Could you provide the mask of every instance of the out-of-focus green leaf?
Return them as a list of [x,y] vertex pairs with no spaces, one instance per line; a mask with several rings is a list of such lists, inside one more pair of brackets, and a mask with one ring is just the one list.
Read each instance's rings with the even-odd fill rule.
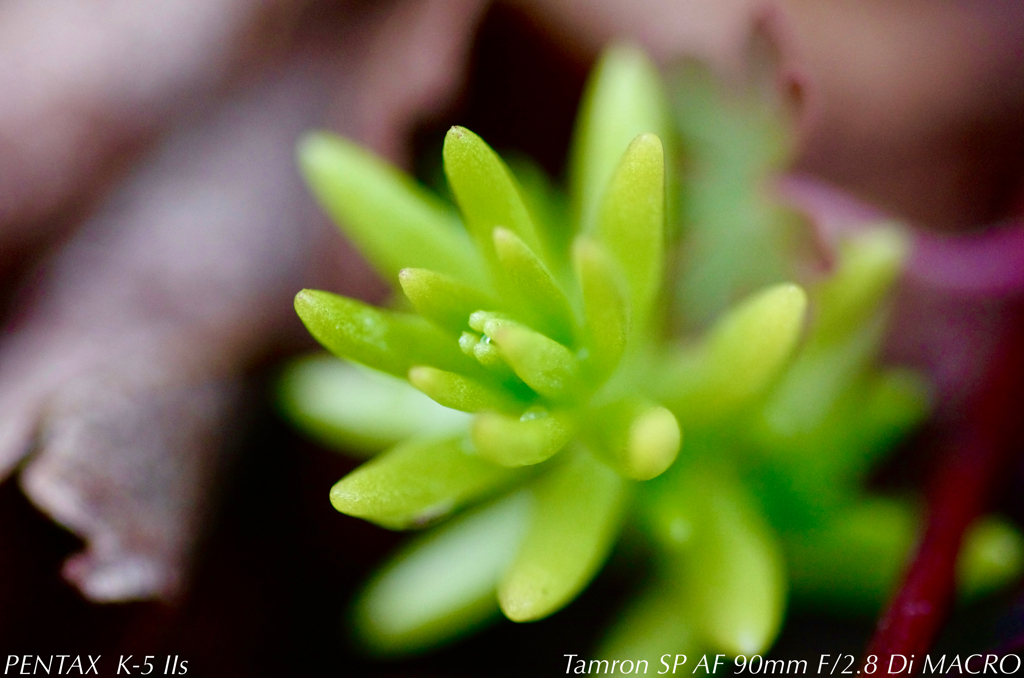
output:
[[814,346],[839,341],[864,324],[877,313],[878,305],[890,290],[901,269],[909,244],[905,235],[894,226],[868,230],[840,243],[839,263],[834,274],[820,285],[815,295],[820,307],[810,340]]
[[844,509],[819,529],[791,536],[785,541],[790,579],[795,599],[802,605],[820,605],[837,606],[848,611],[868,615],[875,614],[891,593],[906,562],[919,524],[916,509],[908,502],[877,498],[859,502]]
[[677,68],[670,81],[674,117],[686,161],[680,187],[684,243],[681,250],[684,262],[677,285],[682,315],[690,328],[702,328],[736,299],[761,287],[789,279],[794,250],[810,248],[807,220],[779,203],[771,194],[775,177],[784,169],[792,147],[787,129],[777,112],[752,93],[722,86],[706,66],[689,63]]
[[839,343],[811,346],[810,342],[793,362],[769,395],[761,416],[763,426],[768,430],[770,435],[784,438],[805,435],[821,426],[834,410],[837,403],[863,373],[877,349],[883,327],[882,317],[878,316]]
[[625,503],[625,483],[614,471],[582,452],[552,469],[530,487],[534,500],[533,516],[519,553],[510,569],[500,582],[498,593],[501,609],[512,621],[531,621],[550,615],[572,600],[592,578],[606,558],[618,532]]
[[[798,532],[817,529],[837,511],[859,498],[864,481],[879,458],[926,416],[928,408],[928,390],[919,376],[904,370],[893,370],[877,373],[860,370],[835,394],[831,385],[819,391],[820,384],[810,383],[804,397],[817,397],[825,402],[800,403],[790,414],[798,415],[788,421],[776,419],[772,425],[756,417],[744,426],[750,457],[760,459],[755,465],[763,507],[779,530]],[[830,375],[822,375],[827,386]],[[778,410],[769,410],[769,414],[779,415]],[[778,401],[770,401],[768,405],[777,406]]]
[[278,385],[278,400],[283,411],[304,430],[331,447],[363,456],[377,452],[413,436],[449,436],[468,429],[472,417],[439,405],[398,378],[325,355],[313,355],[294,361],[288,365]]
[[957,577],[961,598],[971,599],[991,592],[1017,581],[1024,570],[1024,536],[1009,523],[997,517],[991,516],[975,523],[966,534],[957,565]]
[[[785,541],[792,588],[797,603],[804,607],[838,609],[847,613],[868,616],[877,614],[898,584],[922,527],[918,507],[908,501],[885,498],[872,498],[859,501],[838,512],[831,521],[812,531],[792,535]],[[970,599],[999,588],[1016,580],[1024,569],[1024,538],[1011,526],[997,517],[988,517],[979,521],[966,532],[957,563],[958,593],[962,599]]]
[[295,298],[296,311],[313,337],[334,354],[396,376],[405,377],[414,365],[428,365],[454,372],[477,374],[480,370],[476,363],[463,354],[445,333],[418,316],[379,309],[348,298],[317,290],[303,290]]
[[496,616],[498,609],[495,591],[498,580],[512,562],[529,520],[529,497],[521,491],[458,518],[410,543],[380,571],[368,585],[356,603],[355,620],[357,631],[366,645],[375,652],[392,655],[425,649],[468,632]]
[[667,105],[658,73],[643,51],[635,47],[620,45],[606,50],[588,82],[574,133],[570,162],[570,190],[579,233],[589,233],[595,229],[601,202],[613,174],[629,144],[640,134],[650,133],[666,140],[670,138],[670,126]]
[[[695,633],[685,608],[680,602],[673,585],[658,584],[631,602],[626,611],[619,616],[596,655],[609,660],[627,658],[637,663],[634,667],[633,673],[671,674],[673,670],[691,675],[702,651],[702,643]],[[640,671],[639,661],[647,661],[650,671]]]
[[835,444],[831,455],[820,455],[820,450],[829,440],[823,436],[813,436],[818,439],[806,442],[819,453],[819,455],[825,458],[824,468],[828,470],[829,478],[825,482],[839,483],[850,488],[860,488],[874,464],[881,456],[916,426],[923,422],[929,411],[930,391],[922,376],[908,370],[887,370],[877,374],[866,374],[860,383],[854,384],[840,401],[826,434],[830,435]]
[[329,214],[355,243],[360,251],[387,280],[394,284],[401,269],[407,267],[427,268],[447,274],[474,286],[485,285],[487,280],[484,263],[451,208],[408,179],[405,175],[355,144],[335,135],[321,132],[307,135],[300,143],[298,149],[299,161],[310,187]]
[[810,330],[806,346],[771,395],[764,409],[763,423],[777,435],[792,436],[805,434],[821,424],[833,409],[843,393],[852,387],[876,353],[884,328],[884,315],[878,307],[895,280],[906,250],[906,240],[896,229],[878,228],[857,235],[842,244],[836,272],[815,290],[814,297],[817,316]]
[[474,456],[467,441],[462,437],[439,440],[409,440],[367,462],[335,484],[330,493],[331,502],[338,511],[368,520],[392,529],[404,529],[423,526],[464,504],[494,491],[519,477],[518,472],[492,463]]
[[730,309],[715,325],[699,347],[678,352],[671,364],[675,369],[666,370],[658,376],[665,399],[685,422],[707,422],[731,413],[766,390],[787,363],[801,334],[807,305],[806,293],[798,286],[785,282],[763,290]]
[[904,434],[909,428],[921,422],[927,414],[931,398],[931,389],[922,375],[910,370],[896,368],[885,370],[868,378],[864,406],[861,412],[865,427],[877,432],[870,437],[876,439],[881,438],[885,447],[889,446],[897,436]]
[[680,576],[685,577],[685,592],[695,629],[713,648],[732,655],[750,655],[764,652],[774,641],[782,622],[787,591],[786,574],[781,550],[772,531],[746,495],[743,487],[726,472],[706,466],[687,469],[684,485],[678,489],[694,518],[692,544],[685,552]]

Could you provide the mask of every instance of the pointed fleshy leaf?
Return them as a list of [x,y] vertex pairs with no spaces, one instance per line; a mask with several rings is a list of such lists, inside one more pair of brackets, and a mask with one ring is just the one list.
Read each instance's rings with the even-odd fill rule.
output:
[[550,615],[570,602],[586,585],[604,562],[617,535],[625,505],[625,482],[613,471],[586,453],[580,453],[545,474],[530,487],[535,503],[532,520],[515,561],[499,585],[498,596],[502,611],[512,621],[531,621]]
[[392,529],[404,529],[422,526],[475,499],[495,491],[518,477],[516,471],[502,467],[473,455],[467,442],[462,437],[439,440],[412,440],[397,446],[364,464],[334,485],[330,493],[331,502],[338,511],[368,520]]
[[662,396],[686,422],[705,422],[725,415],[764,392],[788,362],[802,331],[807,305],[807,295],[799,286],[785,283],[762,290],[729,310],[712,328],[702,345],[693,350],[682,351],[675,356],[671,369],[665,370],[659,377]]
[[501,465],[513,467],[537,464],[545,461],[564,447],[572,437],[575,427],[567,414],[558,412],[535,417],[532,411],[521,417],[513,417],[495,413],[485,413],[474,418],[471,427],[472,439],[479,452],[480,456]]
[[682,433],[678,422],[673,414],[665,408],[637,398],[629,398],[597,408],[591,412],[589,421],[588,440],[596,451],[612,466],[625,476],[638,480],[649,480],[656,477],[668,469],[678,456],[682,440]]
[[661,284],[663,270],[665,227],[665,172],[664,155],[661,141],[654,134],[642,134],[631,142],[611,178],[601,203],[595,235],[622,269],[629,288],[629,300],[634,330],[640,328],[645,321]]
[[529,496],[521,492],[456,518],[410,543],[377,574],[359,597],[355,609],[356,630],[369,648],[377,653],[394,655],[426,649],[478,628],[499,612],[495,592],[499,579],[513,560],[529,520]]
[[468,318],[474,311],[497,308],[497,303],[489,296],[478,288],[465,285],[453,277],[424,269],[406,268],[399,272],[398,279],[403,291],[420,315],[444,328],[457,333],[468,329]]
[[418,316],[384,310],[348,298],[317,290],[303,290],[295,298],[295,310],[313,337],[334,354],[396,376],[406,377],[410,368],[416,365],[429,365],[450,371],[472,374],[479,373],[479,367],[461,351],[456,343],[442,331]]
[[880,227],[856,235],[841,244],[837,269],[815,292],[820,310],[810,339],[813,344],[830,343],[843,338],[866,322],[876,311],[880,302],[889,291],[900,271],[909,246],[906,236],[895,227]]
[[855,487],[863,483],[880,457],[927,417],[929,409],[929,387],[922,376],[908,370],[893,369],[880,373],[867,375],[858,383],[848,389],[829,416],[827,432],[820,443],[812,446],[817,451],[824,445],[831,445],[832,453],[816,465],[830,477],[828,481]]
[[781,551],[770,528],[752,505],[739,483],[724,472],[703,468],[687,469],[685,485],[680,491],[695,517],[692,547],[681,556],[685,560],[686,594],[691,608],[691,619],[701,636],[717,650],[734,655],[750,655],[765,652],[774,640],[781,626],[786,598],[786,578]]
[[471,285],[485,285],[487,280],[485,265],[453,210],[446,204],[417,185],[402,173],[354,143],[328,133],[314,133],[303,138],[298,147],[299,161],[308,182],[321,204],[376,269],[394,286],[400,269],[407,267],[427,268],[450,275]]
[[467,227],[481,252],[493,261],[494,255],[492,232],[495,227],[500,226],[511,230],[536,252],[540,250],[539,241],[531,218],[510,171],[498,155],[478,136],[463,127],[452,127],[446,135],[443,151],[444,167],[449,183],[465,219]]
[[279,403],[286,416],[306,432],[330,447],[364,456],[385,449],[413,436],[449,436],[468,429],[471,416],[443,407],[413,388],[404,380],[323,354],[305,357],[289,363],[278,385]]
[[791,436],[810,433],[825,420],[862,375],[876,352],[884,334],[886,317],[879,305],[889,291],[899,272],[907,247],[906,237],[895,228],[878,228],[857,234],[842,244],[836,272],[816,290],[818,314],[809,334],[805,347],[772,393],[763,413],[763,425],[774,435]]
[[546,397],[555,398],[565,396],[576,384],[579,368],[578,361],[566,347],[543,335],[513,321],[495,319],[486,321],[483,327],[484,332],[498,348],[502,356],[520,379],[538,393]]
[[498,227],[493,230],[493,241],[498,261],[517,298],[522,301],[520,305],[526,320],[539,331],[562,343],[571,343],[574,336],[573,314],[565,295],[551,273],[540,259],[521,239],[508,229]]
[[611,177],[628,145],[641,133],[652,133],[667,140],[671,127],[659,74],[642,50],[631,46],[619,45],[606,50],[589,80],[574,133],[570,163],[570,185],[579,232],[588,233],[594,229],[600,204]]
[[789,437],[811,433],[826,420],[868,367],[883,336],[885,314],[875,314],[868,322],[838,342],[815,344],[812,335],[771,392],[761,414],[762,422],[771,435]]
[[610,373],[618,363],[625,349],[629,327],[627,293],[625,283],[620,273],[605,251],[599,244],[588,238],[580,238],[574,243],[573,256],[576,273],[582,290],[585,320],[584,341],[590,353],[587,359],[588,371],[599,379]]
[[488,384],[454,373],[426,366],[412,367],[409,373],[409,382],[416,388],[444,407],[465,412],[499,411],[510,412],[521,412],[526,406],[505,391]]

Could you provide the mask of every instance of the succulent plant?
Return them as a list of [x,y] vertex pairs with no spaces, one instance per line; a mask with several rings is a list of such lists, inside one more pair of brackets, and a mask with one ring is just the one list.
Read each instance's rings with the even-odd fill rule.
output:
[[[567,202],[534,171],[515,174],[485,142],[465,128],[451,128],[443,146],[444,171],[459,212],[350,141],[320,132],[300,144],[300,162],[316,196],[378,272],[403,294],[385,309],[322,291],[304,290],[296,298],[296,310],[313,336],[334,354],[365,367],[315,357],[294,364],[283,379],[282,402],[288,415],[324,439],[379,454],[334,485],[330,500],[339,511],[394,529],[429,527],[376,575],[356,604],[356,628],[371,649],[396,653],[432,646],[491,618],[497,607],[514,622],[541,619],[571,602],[601,568],[626,523],[635,524],[655,555],[655,577],[608,638],[604,652],[635,657],[707,649],[736,655],[765,651],[779,631],[790,585],[815,597],[882,600],[913,535],[892,539],[871,525],[872,515],[913,524],[909,502],[863,498],[861,482],[871,462],[926,414],[927,389],[915,374],[873,366],[889,291],[907,246],[896,229],[872,228],[845,244],[834,273],[812,288],[813,320],[807,324],[808,296],[799,285],[774,280],[783,266],[764,265],[762,277],[706,274],[714,299],[701,301],[698,279],[676,272],[674,199],[676,136],[658,74],[639,50],[619,46],[606,52],[589,83],[573,142]],[[727,161],[703,175],[684,177],[684,215],[738,213],[772,229],[789,213],[772,201],[748,198],[779,161],[768,141],[737,177]],[[1020,553],[1016,532],[992,526],[972,555],[977,586],[1003,581],[1019,564],[985,566],[985,552]],[[706,134],[728,123],[703,79],[690,92]],[[871,566],[857,574],[836,563],[833,579],[849,586],[822,587],[817,562],[871,552]],[[703,239],[702,255],[726,263],[736,234]],[[677,336],[683,309],[716,319],[702,332]],[[769,283],[732,302],[752,281]],[[713,139],[690,153],[718,153]]]

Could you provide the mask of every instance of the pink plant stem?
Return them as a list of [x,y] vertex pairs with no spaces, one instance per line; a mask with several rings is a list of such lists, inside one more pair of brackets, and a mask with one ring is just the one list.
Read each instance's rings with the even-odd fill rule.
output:
[[[972,400],[968,416],[957,432],[940,449],[941,460],[930,487],[926,530],[900,589],[879,621],[865,655],[876,657],[875,673],[899,672],[903,661],[892,656],[915,657],[913,673],[917,671],[947,615],[955,594],[957,557],[964,533],[974,520],[987,508],[996,485],[1018,443],[1020,409],[1024,400],[1024,329],[1019,313],[1012,320],[988,369],[985,382]],[[870,671],[868,660],[861,669]]]

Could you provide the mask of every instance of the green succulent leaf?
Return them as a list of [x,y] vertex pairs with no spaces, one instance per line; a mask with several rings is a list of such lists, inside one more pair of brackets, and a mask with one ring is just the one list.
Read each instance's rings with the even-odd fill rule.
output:
[[295,298],[296,311],[313,337],[337,356],[347,358],[381,371],[404,378],[413,366],[428,365],[447,370],[469,374],[480,373],[478,365],[463,354],[445,333],[419,316],[384,310],[350,299],[323,291],[303,290]]
[[278,401],[285,414],[318,440],[332,447],[362,456],[375,453],[415,436],[446,437],[468,430],[471,419],[468,415],[443,407],[411,387],[403,380],[323,354],[310,356],[293,361],[285,370],[278,384]]
[[534,328],[561,343],[571,344],[575,335],[573,314],[566,296],[551,273],[537,255],[514,232],[498,226],[493,232],[493,242],[498,261],[519,302],[519,310]]
[[394,654],[418,651],[463,634],[495,617],[498,611],[495,589],[499,579],[511,563],[528,524],[530,503],[526,493],[520,492],[456,518],[410,543],[376,575],[360,596],[355,608],[355,622],[358,633],[366,645],[377,653]]
[[[832,455],[823,455],[819,467],[823,472],[823,481],[850,488],[860,487],[882,454],[923,421],[929,411],[930,401],[929,389],[921,376],[908,370],[887,370],[877,374],[867,374],[860,382],[849,387],[830,417],[830,425],[827,430],[832,442]],[[829,441],[822,439],[806,442],[817,451]]]
[[402,173],[352,142],[328,133],[307,134],[298,146],[299,161],[308,183],[321,204],[381,275],[394,285],[402,268],[411,267],[427,268],[447,274],[474,286],[486,285],[486,267],[452,209],[417,185]]
[[625,349],[629,330],[628,293],[626,285],[621,274],[602,246],[588,238],[579,238],[573,246],[574,264],[582,292],[585,320],[584,341],[590,352],[587,363],[587,370],[597,379],[607,376],[617,365]]
[[884,329],[885,315],[879,307],[898,275],[907,245],[905,237],[895,229],[875,228],[843,241],[835,273],[814,291],[817,316],[809,332],[806,346],[774,390],[764,410],[763,424],[776,435],[788,436],[804,435],[820,426],[834,409],[845,391],[853,386],[868,367],[877,350]]
[[[517,181],[523,198],[538,230],[538,236],[542,242],[542,248],[551,255],[551,265],[557,265],[565,256],[574,231],[569,215],[568,199],[560,188],[554,184],[550,176],[531,158],[518,154],[513,154],[504,158]],[[567,270],[555,270],[554,273],[561,279],[566,278]]]
[[865,421],[870,428],[878,433],[875,437],[882,437],[886,446],[915,425],[923,421],[929,410],[929,406],[932,399],[930,386],[920,374],[907,369],[890,369],[873,376],[869,382],[865,405],[861,411]]
[[870,317],[878,313],[879,304],[888,293],[901,270],[909,245],[907,239],[895,225],[871,229],[840,243],[839,263],[835,273],[818,288],[816,296],[821,307],[810,341],[814,345],[838,342],[867,322]]
[[404,293],[419,314],[443,328],[456,333],[460,333],[468,329],[468,318],[472,312],[483,309],[495,309],[499,304],[489,295],[477,288],[464,284],[454,277],[424,269],[405,268],[399,272],[398,279]]
[[[631,602],[628,607],[618,618],[597,652],[597,656],[611,660],[624,657],[637,661],[647,661],[649,667],[664,668],[660,658],[667,656],[670,666],[683,672],[684,667],[690,672],[703,649],[701,640],[695,630],[684,606],[680,604],[679,597],[674,585],[658,582],[659,586],[654,586]],[[680,657],[678,666],[676,656],[685,656],[685,660]]]
[[682,431],[674,415],[668,409],[639,398],[633,397],[618,401],[593,409],[587,421],[588,439],[595,450],[614,468],[627,477],[637,480],[649,480],[665,472],[677,458],[682,441]]
[[695,628],[714,648],[728,654],[748,656],[765,651],[774,640],[781,626],[787,589],[782,553],[771,530],[737,481],[721,470],[705,467],[688,469],[682,491],[693,519],[694,533],[689,547],[685,552],[680,576],[685,577],[687,598]]
[[571,149],[570,168],[570,186],[579,232],[587,234],[596,228],[599,209],[610,180],[627,147],[640,134],[651,133],[663,139],[670,139],[670,126],[666,102],[657,70],[641,49],[620,45],[606,50],[590,78],[584,95]]
[[844,396],[861,378],[877,348],[881,335],[883,318],[879,315],[841,342],[816,347],[809,344],[794,361],[770,393],[761,414],[758,427],[765,430],[768,436],[784,439],[810,435],[826,426]]
[[825,603],[848,611],[867,615],[874,614],[888,597],[904,566],[915,536],[918,524],[917,510],[907,502],[875,497],[845,508],[819,529],[796,534],[786,540],[786,550],[793,595],[800,604],[816,606]]
[[535,252],[541,251],[534,224],[513,177],[502,159],[477,135],[462,127],[452,127],[446,136],[443,150],[444,168],[451,188],[478,248],[492,263],[495,257],[492,235],[493,228],[500,226],[512,231]]
[[523,403],[515,399],[506,391],[458,374],[426,366],[416,366],[409,371],[409,383],[438,403],[448,408],[465,412],[500,411],[521,412],[526,408]]
[[652,134],[642,134],[631,142],[611,177],[599,211],[595,236],[616,260],[624,273],[630,292],[630,303],[634,328],[643,327],[661,284],[664,264],[665,184],[665,168],[663,147],[659,138]]
[[548,413],[531,409],[522,416],[513,417],[497,413],[485,413],[474,418],[471,427],[472,440],[479,451],[480,456],[500,465],[512,467],[532,465],[545,461],[558,452],[570,441],[576,430],[572,417],[562,412]]
[[678,351],[668,364],[672,367],[659,375],[664,398],[685,421],[705,423],[729,414],[765,391],[787,364],[800,337],[806,313],[807,297],[802,288],[788,282],[767,288],[731,308],[713,327],[699,348]]
[[368,520],[392,529],[404,529],[423,526],[467,503],[492,493],[521,477],[518,471],[500,466],[475,456],[463,437],[438,440],[410,440],[395,447],[364,464],[335,484],[330,493],[331,502],[338,511]]
[[546,336],[512,320],[493,318],[482,324],[483,332],[497,348],[501,355],[519,378],[540,395],[555,399],[569,395],[577,385],[579,366],[577,359],[569,349]]
[[530,488],[534,503],[532,518],[520,550],[512,566],[499,584],[498,596],[502,611],[512,621],[531,621],[550,615],[572,600],[586,585],[604,562],[617,535],[625,505],[625,483],[618,475],[586,453],[580,453],[552,469],[534,482]]

